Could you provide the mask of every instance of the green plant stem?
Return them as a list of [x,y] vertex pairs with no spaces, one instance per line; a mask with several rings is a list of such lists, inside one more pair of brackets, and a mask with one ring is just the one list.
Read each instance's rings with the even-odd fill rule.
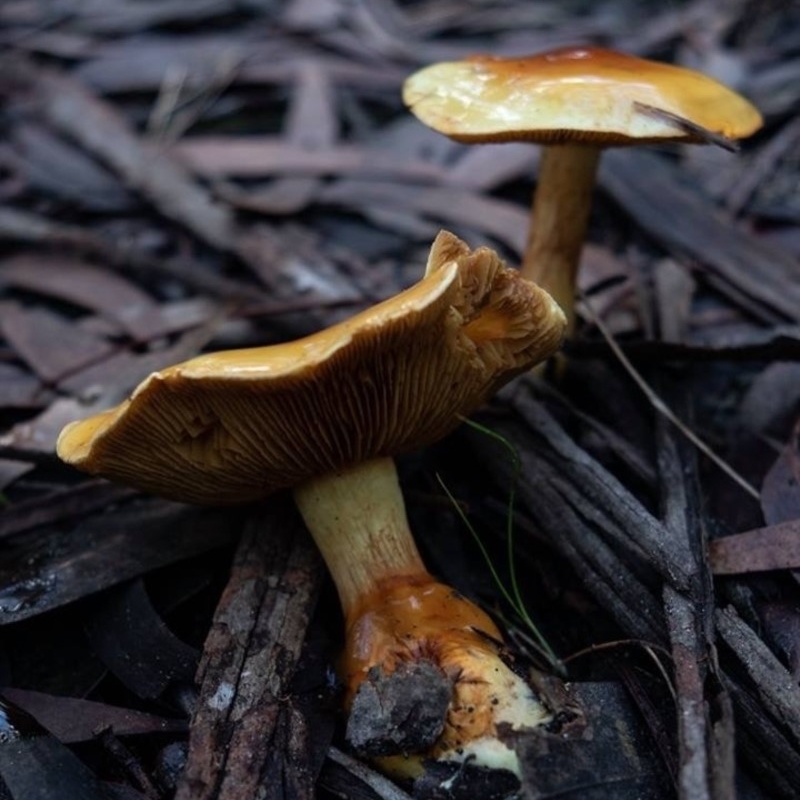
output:
[[514,555],[514,526],[513,519],[517,485],[521,470],[521,460],[515,447],[501,435],[473,421],[464,419],[464,422],[475,430],[501,443],[511,455],[513,466],[512,482],[509,491],[507,511],[506,545],[510,586],[510,591],[503,583],[482,540],[440,476],[437,475],[437,479],[478,546],[494,581],[505,600],[533,635],[539,652],[556,672],[564,674],[564,666],[536,625],[531,618],[523,601],[518,581]]

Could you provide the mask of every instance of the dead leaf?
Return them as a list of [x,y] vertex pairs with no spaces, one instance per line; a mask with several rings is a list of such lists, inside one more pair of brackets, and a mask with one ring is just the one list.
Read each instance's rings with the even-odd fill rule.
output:
[[708,548],[708,558],[712,572],[717,575],[724,575],[787,569],[800,569],[800,519],[795,519],[790,521],[716,539],[711,541]]
[[761,505],[765,520],[769,525],[800,518],[800,421],[795,426],[790,439],[786,446],[767,473],[762,484]]
[[0,303],[0,332],[15,351],[43,381],[51,383],[90,364],[99,362],[115,350],[111,343],[85,331],[46,308],[27,309],[11,301]]
[[63,743],[74,743],[92,740],[100,730],[111,729],[114,734],[123,736],[186,731],[187,721],[178,719],[169,719],[129,709],[78,698],[61,697],[35,691],[12,688],[3,688],[2,695],[30,714],[46,729]]
[[105,268],[99,267],[69,256],[54,257],[43,254],[28,254],[7,259],[0,262],[0,284],[54,297],[86,309],[90,309],[110,318],[137,337],[142,333],[141,326],[129,323],[144,312],[156,308],[156,303],[150,296],[131,282]]

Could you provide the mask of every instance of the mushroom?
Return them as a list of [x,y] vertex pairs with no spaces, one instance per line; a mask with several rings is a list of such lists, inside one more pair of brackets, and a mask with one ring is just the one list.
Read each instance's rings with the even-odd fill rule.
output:
[[426,67],[406,79],[403,100],[422,122],[439,132],[465,143],[527,141],[544,144],[522,269],[523,276],[545,288],[563,308],[568,317],[568,332],[574,328],[574,297],[579,257],[586,231],[599,155],[604,147],[658,142],[715,143],[730,147],[732,140],[750,135],[762,126],[762,117],[754,106],[732,90],[696,71],[639,58],[596,47],[566,47],[532,56],[507,59],[481,55],[457,62],[443,62]]
[[[519,276],[487,248],[470,249],[453,235],[442,231],[433,243],[424,278],[411,288],[329,329],[288,344],[207,354],[150,375],[121,406],[66,426],[57,441],[58,456],[80,469],[179,501],[215,505],[252,501],[289,487],[335,582],[345,615],[346,631],[342,673],[352,717],[369,709],[376,683],[395,675],[414,684],[415,675],[434,675],[437,716],[415,740],[377,737],[357,742],[366,754],[383,757],[388,771],[407,775],[421,768],[422,759],[467,760],[491,767],[515,768],[514,752],[498,741],[499,726],[533,727],[547,720],[550,713],[502,656],[501,633],[484,611],[428,574],[410,532],[392,456],[427,445],[443,437],[503,384],[554,352],[562,339],[566,318],[547,293]],[[414,710],[417,715],[430,711],[423,696]],[[414,747],[416,758],[402,756]]]

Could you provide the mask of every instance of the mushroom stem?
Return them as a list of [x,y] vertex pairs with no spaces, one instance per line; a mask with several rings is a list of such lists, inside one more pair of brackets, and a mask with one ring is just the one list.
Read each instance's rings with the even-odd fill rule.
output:
[[393,460],[389,458],[378,458],[367,461],[348,469],[331,473],[306,481],[294,490],[295,501],[334,579],[345,614],[348,618],[361,599],[387,580],[429,578],[411,534]]
[[[513,747],[504,741],[504,730],[532,728],[547,722],[551,715],[524,680],[504,662],[500,631],[480,608],[428,574],[412,538],[393,461],[382,457],[306,482],[294,490],[296,503],[329,568],[344,606],[347,634],[341,669],[353,718],[387,714],[385,730],[372,719],[367,728],[382,731],[359,742],[367,755],[382,756],[382,767],[398,776],[412,777],[420,772],[424,759],[434,758],[449,761],[473,761],[477,766],[520,772]],[[420,740],[396,742],[398,723],[390,708],[407,700],[405,717],[435,716]],[[411,699],[402,697],[418,691],[404,681],[416,664],[428,685]],[[435,702],[444,687],[444,707]],[[413,758],[392,755],[398,753],[416,754]],[[371,698],[381,697],[376,709]]]
[[522,276],[548,291],[565,312],[568,320],[568,335],[574,331],[574,306],[576,277],[590,212],[592,196],[601,148],[580,144],[549,145],[543,149],[531,217],[528,239],[521,270]]

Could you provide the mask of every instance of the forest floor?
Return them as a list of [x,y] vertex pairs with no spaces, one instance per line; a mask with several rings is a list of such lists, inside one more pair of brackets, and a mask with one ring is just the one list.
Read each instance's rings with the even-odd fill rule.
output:
[[[563,702],[580,711],[584,724],[573,736],[520,742],[523,798],[791,798],[800,792],[800,7],[780,0],[689,0],[685,2],[478,0],[7,0],[0,4],[0,240],[0,684],[5,717],[0,735],[0,798],[199,800],[446,797],[445,789],[389,783],[349,750],[343,738],[335,667],[342,624],[332,584],[295,511],[283,496],[234,511],[190,508],[78,473],[55,457],[55,441],[63,425],[121,402],[149,373],[206,351],[284,342],[311,333],[395,294],[420,279],[431,242],[441,227],[520,263],[540,149],[531,144],[460,145],[426,128],[402,105],[402,81],[421,66],[481,52],[513,56],[570,44],[594,44],[698,69],[737,89],[759,107],[766,124],[738,149],[669,145],[619,149],[604,153],[581,266],[578,326],[556,376],[517,378],[474,418],[514,446],[520,465],[498,440],[466,425],[429,449],[397,459],[411,523],[430,569],[495,615],[520,666],[568,676]],[[548,666],[518,611],[508,605],[442,483],[469,517],[503,585],[511,586],[558,659]],[[466,798],[498,797],[467,782],[458,791]],[[509,490],[514,486],[513,543],[508,557]]]

